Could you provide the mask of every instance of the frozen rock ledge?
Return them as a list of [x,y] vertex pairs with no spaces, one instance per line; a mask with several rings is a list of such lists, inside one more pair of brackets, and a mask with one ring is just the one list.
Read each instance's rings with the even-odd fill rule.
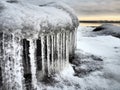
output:
[[1,0],[0,3],[0,75],[2,80],[1,81],[1,90],[37,90],[37,83],[45,76],[49,76],[55,73],[58,73],[68,65],[70,55],[74,54],[75,44],[75,40],[76,40],[75,36],[77,27],[79,23],[77,18],[69,7],[60,3],[59,4],[54,2],[41,5],[42,4],[38,1],[34,3],[29,2],[32,0]]

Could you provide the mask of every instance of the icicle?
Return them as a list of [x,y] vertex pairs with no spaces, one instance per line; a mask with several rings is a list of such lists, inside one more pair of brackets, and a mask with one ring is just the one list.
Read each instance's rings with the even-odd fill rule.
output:
[[60,69],[60,33],[58,33],[57,36],[57,53],[58,51],[57,56],[58,56],[57,63],[57,73]]
[[43,36],[41,36],[41,40],[42,50],[42,70],[44,76],[45,73],[45,37]]
[[15,73],[10,71],[13,69],[13,68],[11,64],[14,59],[13,58],[13,52],[12,39],[12,35],[10,34],[4,34],[4,38],[3,36],[4,40],[3,38],[4,42],[3,40],[4,44],[3,42],[4,46],[3,44],[4,48],[3,60],[2,63],[3,61],[5,65],[4,66],[2,70],[3,70],[4,74],[3,78],[4,76],[4,79],[3,86],[4,84],[3,89],[8,90],[12,90],[14,82],[14,81],[11,80],[12,75],[11,77],[12,73]]
[[[17,66],[18,71],[17,69],[17,75],[15,71],[16,71],[16,66],[15,67],[16,63],[15,62],[18,62],[19,60],[19,58],[21,62],[21,59],[18,57],[22,57],[19,55],[19,51],[21,51],[21,47],[20,49],[16,49],[19,48],[20,43],[18,41],[14,40],[15,38],[14,39],[14,34],[8,33],[10,34],[6,33],[3,33],[1,37],[2,38],[1,42],[2,40],[2,47],[3,51],[1,51],[2,53],[1,52],[2,56],[2,58],[1,62],[2,60],[1,66],[2,64],[1,68],[2,72],[2,79],[3,83],[2,81],[3,84],[2,89],[5,90],[23,90],[23,86],[21,85],[23,85],[22,81],[23,81],[22,75],[21,74],[22,70],[21,66],[23,65],[21,65],[22,62],[17,63],[17,64],[21,64],[20,65],[18,68]],[[18,77],[16,76],[21,75]],[[16,45],[18,46],[15,46]]]
[[70,42],[69,48],[69,52],[71,55],[71,45],[72,47],[71,42],[72,36],[70,31],[69,33],[69,44]]
[[69,39],[69,32],[66,32],[66,66],[69,62],[69,44],[70,46]]
[[58,38],[59,36],[58,42],[59,46],[58,47],[58,71],[62,70],[61,69],[61,35],[62,34],[58,33]]
[[61,51],[62,49],[61,44],[62,46],[61,41],[61,33],[59,33],[59,55],[60,53],[59,58],[59,72],[62,68],[61,67],[61,58],[62,60],[61,56],[62,58],[62,54]]
[[73,52],[74,41],[73,38],[73,31],[71,31],[70,34],[70,51],[69,52],[72,58]]
[[75,44],[74,44],[76,49],[77,45],[77,28],[75,28],[75,33],[74,31],[75,39]]
[[54,37],[54,74],[57,70],[57,63],[58,57],[57,44],[57,34],[55,32]]
[[63,36],[63,68],[65,66],[66,60],[66,33],[64,31]]
[[32,81],[33,89],[36,90],[37,88],[37,84],[36,71],[36,59],[35,54],[36,48],[36,44],[35,40],[31,40],[30,38],[29,42],[30,40],[30,48],[29,49],[30,55],[31,69],[32,77]]
[[63,31],[61,34],[61,69],[63,69]]
[[47,35],[47,65],[48,73],[48,77],[50,74],[50,37],[51,36]]
[[62,43],[63,48],[62,49],[62,66],[64,69],[65,64],[64,66],[65,60],[65,42],[66,44],[65,39],[65,32],[63,32]]
[[72,40],[73,43],[72,52],[75,53],[74,50],[75,52],[75,30],[74,29],[73,34],[72,38],[73,36],[73,42]]
[[63,50],[62,43],[62,33],[60,33],[60,69],[61,71],[63,67],[62,66],[62,48]]
[[52,74],[52,69],[53,71],[52,66],[52,35],[50,35],[50,40],[49,38],[50,42],[49,40],[50,46],[50,74]]
[[74,53],[72,52],[73,50],[73,46],[74,45],[73,41],[74,43],[73,38],[73,30],[71,33],[71,53]]
[[22,51],[23,49],[21,43],[21,38],[17,36],[19,35],[14,35],[13,33],[13,41],[14,51],[13,49],[14,53],[14,57],[15,61],[11,63],[15,64],[14,65],[14,69],[13,67],[15,76],[16,77],[12,76],[15,80],[14,88],[15,87],[14,89],[11,90],[25,90],[25,86],[23,86],[24,81],[23,74],[24,76],[23,71],[23,67],[22,58],[23,60],[22,55]]
[[51,35],[52,41],[51,40],[52,44],[52,63],[51,68],[52,66],[52,71],[54,71],[54,37],[55,36]]
[[64,32],[62,32],[62,70],[64,67]]
[[74,55],[74,31],[72,31],[72,42],[71,40],[72,46],[72,52]]

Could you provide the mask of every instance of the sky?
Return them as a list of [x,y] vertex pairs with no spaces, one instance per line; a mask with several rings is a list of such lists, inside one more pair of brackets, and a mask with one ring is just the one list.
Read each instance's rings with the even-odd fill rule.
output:
[[67,4],[74,9],[74,10],[76,14],[80,20],[120,20],[120,0],[28,0],[31,1],[34,3],[35,1],[39,1],[42,3],[40,4],[45,3],[52,2],[56,1],[54,2],[58,1],[58,2],[60,1],[61,3],[61,1]]
[[98,20],[120,20],[120,0],[61,0],[70,6],[74,9],[79,19],[84,20],[95,20],[93,19]]

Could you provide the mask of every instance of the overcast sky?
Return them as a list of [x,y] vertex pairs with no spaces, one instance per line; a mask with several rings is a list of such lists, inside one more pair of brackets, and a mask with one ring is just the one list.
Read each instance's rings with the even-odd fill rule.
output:
[[42,3],[46,3],[56,1],[61,1],[67,4],[72,7],[75,11],[78,17],[78,18],[83,19],[89,19],[89,17],[92,17],[92,19],[98,18],[102,19],[111,20],[120,20],[120,0],[28,0],[31,1],[34,3],[36,1],[41,1],[41,5]]
[[113,15],[117,15],[115,14],[119,15],[120,13],[120,0],[61,0],[71,6],[74,10],[75,8],[76,13],[81,16],[81,15],[85,16],[83,15],[102,15],[106,14],[111,15],[109,14]]

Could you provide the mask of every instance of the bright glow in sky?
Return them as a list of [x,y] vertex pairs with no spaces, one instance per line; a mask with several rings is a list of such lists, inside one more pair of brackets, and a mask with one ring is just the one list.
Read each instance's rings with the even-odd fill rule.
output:
[[120,19],[120,15],[98,15],[88,16],[84,15],[86,16],[82,16],[78,17],[80,21],[81,20],[112,20],[119,21]]

